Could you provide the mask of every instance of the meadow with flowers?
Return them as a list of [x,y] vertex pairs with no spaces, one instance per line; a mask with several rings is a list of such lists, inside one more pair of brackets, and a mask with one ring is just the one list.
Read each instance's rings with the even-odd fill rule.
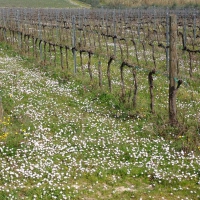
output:
[[[200,199],[200,91],[198,81],[191,79],[180,89],[177,100],[179,123],[176,127],[169,126],[167,115],[168,79],[161,76],[156,76],[155,90],[160,94],[155,97],[157,102],[156,114],[152,115],[145,107],[147,103],[148,87],[146,80],[146,75],[144,71],[137,72],[140,82],[140,101],[137,110],[129,110],[122,106],[114,95],[100,91],[80,82],[81,77],[74,77],[65,82],[39,67],[35,61],[18,55],[1,44],[0,55],[0,94],[4,112],[0,124],[0,200],[7,199],[11,200],[18,199],[60,199],[75,200],[82,199],[86,200],[107,199],[113,200],[120,199],[189,199],[193,200]],[[117,85],[121,81],[117,79],[112,81]],[[196,69],[198,74],[200,69]]]

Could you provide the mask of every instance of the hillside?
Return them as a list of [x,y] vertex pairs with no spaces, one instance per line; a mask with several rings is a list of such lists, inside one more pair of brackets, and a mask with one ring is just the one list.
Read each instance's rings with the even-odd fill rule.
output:
[[159,6],[192,6],[196,6],[200,4],[200,1],[198,0],[170,0],[166,1],[160,0],[150,0],[152,1],[146,0],[133,0],[135,1],[129,0],[101,0],[100,2],[103,4],[115,7],[123,6],[130,7],[150,6],[154,6],[152,5]]
[[0,0],[0,7],[22,7],[37,8],[41,7],[42,8],[67,8],[84,7],[88,7],[88,5],[83,3],[79,1],[69,0],[34,0],[35,1],[29,0]]
[[180,6],[189,7],[187,6],[199,7],[200,3],[200,1],[198,0],[170,0],[166,1],[158,0],[150,0],[152,1],[146,0],[133,0],[135,1],[127,0],[47,0],[49,1],[43,0],[37,0],[33,1],[29,0],[0,0],[0,7],[22,7],[37,8],[41,7],[42,8],[74,8],[81,7],[90,8],[90,6],[95,7],[103,7],[101,6],[112,8],[140,7],[143,6],[143,7],[152,6],[169,6],[171,7]]

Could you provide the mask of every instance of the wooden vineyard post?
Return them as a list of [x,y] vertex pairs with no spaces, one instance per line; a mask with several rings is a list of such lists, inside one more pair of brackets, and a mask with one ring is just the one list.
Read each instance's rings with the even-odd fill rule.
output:
[[150,95],[151,104],[150,102],[151,113],[155,114],[153,113],[155,113],[154,106],[154,102],[153,87],[154,87],[153,84],[153,76],[156,72],[154,68],[150,73],[149,71],[148,79],[149,83]]
[[47,58],[46,51],[46,46],[47,42],[45,40],[44,43],[44,65],[46,65],[46,56]]
[[166,69],[168,72],[169,68],[169,12],[167,8],[166,21],[166,47],[167,45],[166,52]]
[[91,57],[92,53],[90,50],[88,53],[89,58],[88,61],[88,69],[90,77],[91,82],[93,78],[92,74],[91,65]]
[[108,80],[109,92],[112,92],[111,79],[110,66],[112,62],[114,59],[114,58],[115,57],[111,56],[108,62],[107,73]]
[[66,65],[67,71],[69,68],[68,55],[68,51],[69,47],[67,46],[65,46],[65,50],[66,60]]
[[62,70],[64,70],[63,63],[63,48],[60,44],[60,54],[61,66]]
[[169,50],[170,52],[169,57],[170,55],[169,62],[169,120],[171,125],[174,125],[178,123],[177,117],[176,104],[176,97],[177,91],[182,82],[182,80],[179,80],[176,88],[177,72],[177,31],[177,18],[175,15],[171,15],[170,18],[170,45]]

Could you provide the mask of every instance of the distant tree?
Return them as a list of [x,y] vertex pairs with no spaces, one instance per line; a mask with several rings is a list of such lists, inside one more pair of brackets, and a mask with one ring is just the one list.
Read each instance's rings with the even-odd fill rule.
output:
[[91,5],[93,7],[97,7],[99,4],[100,3],[99,0],[91,0],[90,6]]
[[79,0],[85,3],[89,4],[93,7],[98,7],[100,3],[99,0]]

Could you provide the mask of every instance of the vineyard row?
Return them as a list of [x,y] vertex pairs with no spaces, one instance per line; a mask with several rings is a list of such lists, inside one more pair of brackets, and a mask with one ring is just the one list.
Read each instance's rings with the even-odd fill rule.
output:
[[[133,106],[136,106],[137,87],[137,69],[139,68],[148,71],[148,78],[150,89],[151,101],[153,98],[153,75],[157,72],[164,74],[169,74],[170,54],[170,28],[169,15],[174,13],[171,11],[157,11],[152,14],[147,12],[135,10],[114,11],[96,10],[54,10],[48,9],[44,10],[24,9],[12,9],[1,9],[0,17],[0,28],[1,40],[8,42],[19,49],[22,53],[30,55],[31,53],[45,65],[61,66],[62,71],[66,70],[66,73],[74,71],[74,73],[81,71],[85,75],[85,63],[91,81],[93,81],[95,71],[94,66],[97,65],[98,77],[98,84],[102,88],[105,83],[103,71],[105,67],[106,72],[107,86],[110,92],[113,92],[112,86],[115,73],[111,68],[112,63],[119,66],[117,74],[119,74],[120,86],[120,97],[123,102],[129,101],[132,94]],[[175,78],[179,88],[182,77],[198,79],[198,73],[193,73],[199,70],[200,36],[200,28],[198,25],[200,21],[200,16],[197,12],[186,15],[183,11],[176,13],[177,19],[177,27],[176,32],[178,38],[176,42],[177,50],[177,74]],[[130,76],[132,81],[130,87],[130,83],[124,76],[124,67],[128,67]],[[129,92],[127,99],[127,92],[131,88],[134,88],[131,96]],[[95,59],[99,62],[93,65],[91,63]],[[151,111],[154,112],[153,101],[151,104]]]

